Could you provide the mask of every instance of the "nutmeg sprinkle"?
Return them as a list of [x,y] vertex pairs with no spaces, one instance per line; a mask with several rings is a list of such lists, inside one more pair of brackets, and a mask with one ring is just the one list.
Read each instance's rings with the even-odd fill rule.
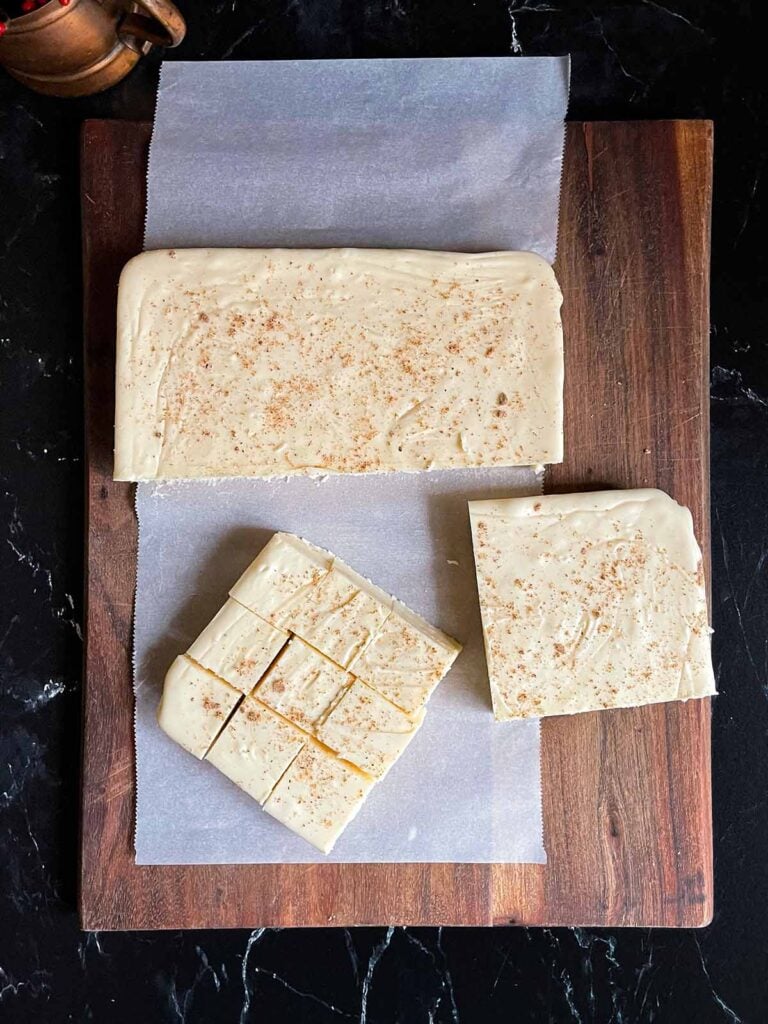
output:
[[565,714],[704,696],[715,692],[700,551],[694,537],[690,513],[659,490],[631,490],[470,502],[470,515],[487,661],[495,715],[498,720]]
[[[158,716],[160,726],[186,749],[208,760],[285,825],[324,852],[328,852],[358,808],[376,779],[381,779],[416,733],[424,718],[424,704],[457,655],[461,647],[334,556],[292,534],[276,533],[231,589],[230,598],[185,654],[176,659],[168,673]],[[355,676],[344,669],[354,663]]]
[[552,463],[562,458],[562,361],[561,296],[550,265],[531,253],[457,254],[400,250],[239,250],[165,250],[141,254],[127,265],[121,278],[118,311],[115,477],[119,479],[378,472],[456,467]]

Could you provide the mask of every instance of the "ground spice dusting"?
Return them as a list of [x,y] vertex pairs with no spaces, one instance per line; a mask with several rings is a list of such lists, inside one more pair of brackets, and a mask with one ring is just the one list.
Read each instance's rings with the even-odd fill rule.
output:
[[[479,588],[495,713],[500,718],[564,713],[704,695],[714,692],[700,555],[687,513],[659,491],[630,491],[471,503],[471,514]],[[515,687],[524,678],[526,689]],[[661,537],[656,522],[664,523]]]
[[[227,724],[212,737],[209,725],[195,742],[196,756],[207,755],[214,765],[263,804],[266,810],[326,853],[359,807],[374,782],[395,761],[421,724],[422,713],[411,714],[395,702],[408,699],[418,711],[457,655],[459,646],[441,634],[433,636],[392,608],[392,600],[361,581],[337,560],[289,535],[276,535],[232,590],[232,598],[191,650],[250,687],[253,675],[262,675],[244,698],[224,680],[196,666],[186,655],[176,660],[190,668],[189,699],[207,715]],[[309,646],[312,639],[325,651],[327,644],[341,644],[347,657],[355,659],[357,679],[329,655]],[[263,663],[253,654],[266,630],[272,630],[277,646]],[[211,685],[227,688],[229,706],[210,693]],[[233,656],[232,621],[242,653]],[[415,677],[417,682],[405,699],[400,693]],[[190,710],[190,726],[199,712]],[[167,729],[177,739],[176,724]],[[275,625],[289,626],[291,636]],[[376,674],[384,669],[384,683]]]
[[[476,457],[453,443],[459,431],[468,433],[486,465],[547,462],[559,457],[561,393],[549,370],[561,357],[560,294],[550,268],[529,254],[460,255],[435,253],[366,252],[364,259],[353,250],[298,253],[292,261],[277,252],[231,250],[209,257],[232,269],[212,280],[203,262],[189,251],[155,266],[156,254],[144,254],[144,279],[153,278],[152,299],[146,298],[127,273],[124,282],[132,309],[142,308],[140,334],[134,335],[135,316],[120,325],[118,345],[131,355],[128,363],[120,363],[119,388],[128,401],[118,403],[117,475],[123,454],[140,464],[125,467],[128,478],[185,475],[257,475],[315,471],[364,472],[474,465]],[[232,428],[249,443],[231,445]],[[279,347],[264,342],[279,333]],[[203,429],[211,443],[200,445]],[[427,277],[421,267],[435,267]]]

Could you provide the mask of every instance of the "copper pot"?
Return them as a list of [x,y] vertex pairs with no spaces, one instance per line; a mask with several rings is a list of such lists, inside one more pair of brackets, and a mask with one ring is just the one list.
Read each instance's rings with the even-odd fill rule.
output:
[[44,6],[10,21],[0,41],[0,62],[11,75],[37,92],[62,97],[82,96],[102,91],[122,79],[153,45],[176,46],[183,40],[186,28],[183,16],[171,0],[71,0],[65,5],[53,0]]

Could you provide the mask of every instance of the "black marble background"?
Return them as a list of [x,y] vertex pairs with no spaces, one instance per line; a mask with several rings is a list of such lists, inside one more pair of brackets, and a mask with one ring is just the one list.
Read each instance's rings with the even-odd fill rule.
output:
[[693,1022],[709,1024],[768,1021],[768,753],[765,746],[768,723],[768,435],[768,263],[765,258],[768,95],[764,82],[765,40],[757,24],[763,5],[742,0],[594,0],[590,3],[553,0],[220,0],[179,0],[189,21],[188,39],[168,59],[573,53],[572,118],[709,117],[717,122],[712,307],[712,457],[715,660],[720,693],[714,712],[714,772],[716,911],[713,926],[698,932],[486,929],[388,929],[110,934],[81,934],[74,911],[79,757],[83,496],[81,314],[77,145],[79,124],[86,116],[150,117],[159,58],[152,56],[119,87],[100,97],[68,102],[37,97],[0,75],[0,717],[0,1022],[336,1022],[441,1024],[445,1022]]

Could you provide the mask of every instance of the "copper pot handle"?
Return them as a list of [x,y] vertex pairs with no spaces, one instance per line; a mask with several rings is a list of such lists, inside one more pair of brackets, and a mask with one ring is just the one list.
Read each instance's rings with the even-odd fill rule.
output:
[[143,49],[144,43],[168,47],[176,47],[183,39],[186,32],[186,25],[183,16],[172,0],[133,0],[143,13],[131,13],[124,18],[119,29],[120,38],[132,48]]

